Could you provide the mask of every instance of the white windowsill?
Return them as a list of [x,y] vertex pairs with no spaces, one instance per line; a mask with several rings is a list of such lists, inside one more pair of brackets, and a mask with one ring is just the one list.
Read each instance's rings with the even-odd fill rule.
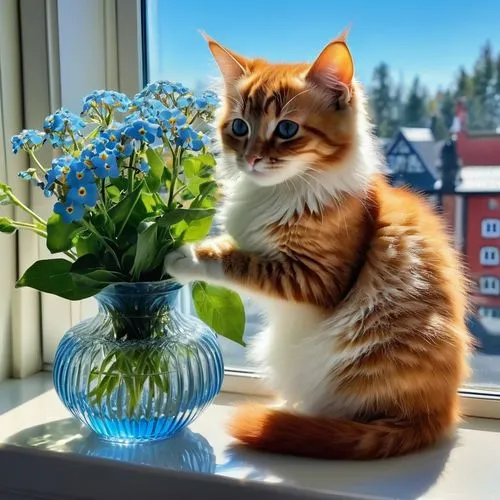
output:
[[368,462],[326,462],[256,453],[232,447],[234,443],[224,431],[224,423],[232,405],[246,397],[238,395],[224,394],[190,427],[190,433],[170,440],[135,447],[119,446],[100,441],[79,426],[62,405],[53,390],[50,373],[41,373],[25,380],[9,380],[0,386],[0,500],[22,498],[65,499],[169,499],[178,500],[196,498],[221,500],[238,498],[283,499],[347,498],[408,499],[424,498],[443,499],[498,499],[500,480],[497,467],[500,456],[500,420],[468,419],[460,428],[455,439],[418,454],[384,461]]

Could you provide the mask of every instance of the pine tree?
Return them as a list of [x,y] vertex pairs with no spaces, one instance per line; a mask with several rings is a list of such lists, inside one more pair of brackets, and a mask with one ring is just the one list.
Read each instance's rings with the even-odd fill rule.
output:
[[490,130],[496,128],[495,110],[496,106],[495,89],[496,84],[495,79],[495,66],[492,48],[489,40],[483,47],[474,67],[473,78],[473,97],[469,101],[468,105],[469,113],[469,128],[479,130]]
[[405,107],[404,126],[421,127],[428,125],[428,116],[427,93],[420,83],[419,77],[418,76],[414,78]]
[[393,88],[389,67],[386,63],[382,62],[374,69],[372,80],[372,84],[370,100],[370,105],[377,135],[381,137],[391,137],[395,132],[394,113]]

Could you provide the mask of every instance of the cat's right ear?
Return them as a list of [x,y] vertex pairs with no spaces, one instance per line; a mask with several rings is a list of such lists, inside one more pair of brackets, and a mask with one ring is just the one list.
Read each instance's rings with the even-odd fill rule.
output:
[[226,83],[233,83],[248,72],[249,65],[247,59],[231,51],[220,44],[203,32],[202,35],[207,42],[210,50],[219,68]]

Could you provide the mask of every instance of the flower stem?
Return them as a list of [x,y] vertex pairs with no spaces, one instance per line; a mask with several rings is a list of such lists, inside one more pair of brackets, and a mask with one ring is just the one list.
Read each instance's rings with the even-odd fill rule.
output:
[[68,131],[71,138],[73,142],[74,146],[74,148],[78,151],[80,151],[80,148],[77,142],[73,132],[70,127],[69,129],[68,127]]
[[177,178],[178,166],[178,162],[181,158],[178,158],[178,154],[179,146],[177,146],[174,152],[172,160],[173,161],[172,168],[172,176],[170,184],[169,194],[168,201],[168,208],[172,208],[173,199],[174,199],[175,186]]
[[46,226],[47,222],[39,216],[23,203],[10,191],[6,192],[6,193],[9,198],[13,203],[14,204],[23,210],[27,213],[34,219],[44,226]]
[[82,219],[82,222],[85,227],[92,233],[96,236],[96,237],[110,253],[114,259],[117,265],[118,269],[121,269],[121,265],[119,260],[116,254],[112,248],[108,243],[106,240],[97,230],[92,224],[84,219]]
[[199,110],[198,113],[197,111],[188,123],[191,124],[189,125],[193,124],[196,119],[200,114]]
[[128,193],[132,193],[132,192],[134,188],[134,178],[135,174],[134,167],[135,158],[136,154],[134,149],[131,156],[129,161],[128,180]]
[[[44,238],[47,238],[47,232],[41,229],[35,225],[18,221],[13,221],[12,223],[16,228],[29,230]],[[77,256],[71,251],[64,251],[63,253],[67,256],[73,261],[77,260]]]
[[45,169],[36,157],[34,153],[32,151],[28,151],[30,156],[41,171],[45,174],[47,174],[47,172]]

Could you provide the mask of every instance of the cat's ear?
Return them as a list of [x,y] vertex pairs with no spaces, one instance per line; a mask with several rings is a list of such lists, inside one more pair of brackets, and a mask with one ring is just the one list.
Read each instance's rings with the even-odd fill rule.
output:
[[327,45],[314,62],[307,74],[306,79],[321,87],[333,90],[338,90],[339,82],[345,86],[350,88],[354,75],[354,63],[346,41],[347,32],[345,32]]
[[231,51],[220,44],[203,32],[202,34],[207,42],[210,50],[219,68],[226,83],[231,83],[240,78],[248,72],[249,65],[249,61],[245,58]]

